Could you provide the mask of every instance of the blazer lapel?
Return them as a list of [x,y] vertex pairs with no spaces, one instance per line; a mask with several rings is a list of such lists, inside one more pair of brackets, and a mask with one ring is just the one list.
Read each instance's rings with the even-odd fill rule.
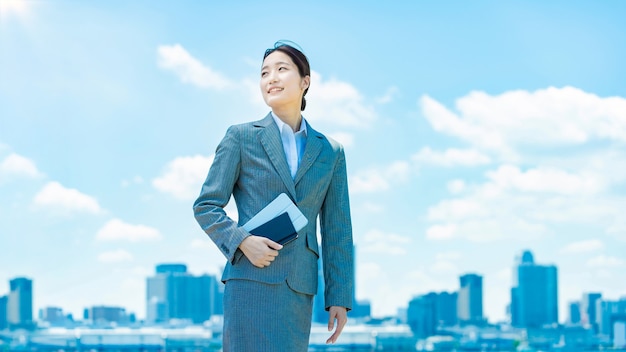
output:
[[280,137],[280,133],[270,113],[263,119],[259,121],[258,126],[263,127],[259,133],[259,139],[270,161],[286,186],[293,200],[296,199],[295,183],[291,176]]
[[297,171],[295,176],[294,183],[297,184],[298,182],[304,175],[313,164],[317,158],[322,149],[323,143],[322,144],[323,135],[312,129],[307,122],[307,140],[304,154],[301,160]]

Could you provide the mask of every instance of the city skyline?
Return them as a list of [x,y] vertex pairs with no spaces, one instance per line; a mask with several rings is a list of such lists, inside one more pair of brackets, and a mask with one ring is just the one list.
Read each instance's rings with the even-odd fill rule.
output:
[[[203,317],[207,320],[212,314],[221,314],[221,308],[216,305],[217,283],[218,277],[207,274],[196,276],[190,274],[185,263],[166,262],[156,264],[152,276],[145,276],[146,289],[142,294],[145,298],[148,315],[137,319],[150,323],[162,323],[169,320],[167,311],[171,311],[172,316],[178,318],[186,317],[196,324],[202,323],[194,317]],[[583,293],[579,300],[566,302],[569,309],[557,313],[550,310],[559,308],[556,302],[550,304],[550,297],[541,293],[540,287],[552,287],[551,281],[539,283],[546,278],[541,274],[537,276],[538,271],[557,267],[535,263],[532,251],[524,250],[515,259],[517,264],[515,268],[521,275],[517,282],[511,283],[510,310],[515,305],[514,298],[526,301],[518,307],[517,318],[513,317],[510,323],[514,326],[541,326],[553,323],[565,324],[570,323],[595,324],[596,316],[596,301],[601,300],[609,303],[617,300],[626,301],[626,290],[616,299],[603,297],[602,293],[591,289]],[[454,322],[469,325],[474,324],[481,325],[485,323],[494,324],[504,322],[491,319],[482,312],[484,298],[482,285],[483,277],[478,273],[459,274],[459,286],[457,290],[415,294],[400,310],[409,308],[411,302],[425,297],[430,302],[432,294],[443,295],[442,301],[438,303],[427,303],[439,306],[449,303],[449,299],[454,298],[454,306],[443,308],[447,311],[451,309],[455,312]],[[26,277],[18,277],[10,279],[17,286],[28,280],[30,289],[30,299],[34,300],[36,290],[32,289],[34,279]],[[108,305],[95,302],[83,308],[83,312],[94,307],[123,308],[128,315],[137,313],[121,305]],[[175,297],[188,297],[181,307],[166,298],[169,290],[176,290]],[[51,308],[59,308],[67,315],[66,311],[59,304],[42,307],[27,307],[36,321],[34,313]],[[317,311],[324,311],[321,305],[314,309],[312,319],[317,322],[326,322]],[[369,316],[375,318],[403,318],[398,314],[385,316],[357,315],[356,319]],[[203,287],[209,295],[211,301],[206,301],[196,293]],[[577,318],[573,318],[571,307],[575,303],[579,305]],[[355,318],[354,314],[363,314],[356,310],[358,305],[355,300],[355,311],[349,317]],[[557,275],[553,275],[552,280],[558,285]],[[0,298],[6,297],[6,295],[0,292]],[[173,280],[171,285],[164,280]],[[375,306],[376,301],[367,303]],[[532,295],[524,300],[524,295]],[[196,290],[195,294],[188,290]],[[449,322],[453,320],[443,319]]]
[[[440,2],[403,2],[321,1],[311,4],[271,0],[260,3],[113,1],[101,2],[0,0],[0,292],[9,292],[8,279],[21,276],[35,277],[35,307],[58,305],[77,316],[90,304],[123,306],[146,318],[145,279],[159,262],[185,262],[191,275],[220,275],[225,259],[193,219],[192,204],[209,169],[216,147],[229,125],[260,119],[268,113],[258,86],[263,51],[282,38],[297,42],[308,56],[313,70],[304,116],[313,128],[341,142],[345,148],[356,254],[356,299],[371,302],[373,316],[391,316],[415,295],[457,290],[461,273],[479,273],[483,276],[484,314],[494,321],[505,319],[513,277],[514,257],[525,248],[532,249],[537,262],[558,267],[559,319],[586,290],[601,292],[605,298],[619,299],[626,281],[626,221],[622,213],[626,198],[626,46],[626,24],[623,20],[626,3],[619,1]],[[233,218],[238,217],[232,202],[226,209]]]

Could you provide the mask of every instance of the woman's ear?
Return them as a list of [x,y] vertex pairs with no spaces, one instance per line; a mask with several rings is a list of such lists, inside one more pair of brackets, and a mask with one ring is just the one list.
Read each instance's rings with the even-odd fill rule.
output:
[[304,90],[308,89],[310,85],[310,76],[308,75],[304,77],[303,77],[301,81],[301,89]]

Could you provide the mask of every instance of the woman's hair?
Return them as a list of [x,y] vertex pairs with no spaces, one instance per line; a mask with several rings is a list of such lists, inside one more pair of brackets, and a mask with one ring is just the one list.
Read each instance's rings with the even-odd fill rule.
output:
[[[296,43],[286,40],[280,40],[275,43],[273,48],[266,49],[263,60],[272,53],[276,51],[279,51],[289,56],[294,63],[297,67],[301,77],[309,76],[311,75],[310,66],[307,58],[302,51],[302,50]],[[308,91],[308,86],[304,91],[302,99],[301,107],[301,111],[305,110],[306,104],[305,96]]]

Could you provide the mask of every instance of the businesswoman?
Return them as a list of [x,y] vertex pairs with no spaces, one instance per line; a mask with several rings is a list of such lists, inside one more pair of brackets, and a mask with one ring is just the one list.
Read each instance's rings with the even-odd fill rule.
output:
[[[260,91],[271,112],[258,121],[230,126],[216,150],[214,160],[194,206],[195,219],[228,260],[221,279],[225,281],[223,351],[307,351],[311,324],[313,297],[317,290],[318,258],[322,257],[325,283],[324,302],[329,314],[328,330],[333,332],[326,343],[335,343],[347,321],[347,311],[351,309],[354,282],[353,247],[346,167],[343,146],[313,129],[301,114],[306,106],[305,97],[311,82],[308,58],[291,42],[278,42],[265,52],[260,73]],[[286,193],[308,219],[308,224],[298,232],[298,237],[283,246],[265,237],[252,235],[241,227],[281,193]],[[223,209],[233,195],[239,214],[239,224],[229,218]],[[319,218],[321,245],[319,249],[316,233]]]

